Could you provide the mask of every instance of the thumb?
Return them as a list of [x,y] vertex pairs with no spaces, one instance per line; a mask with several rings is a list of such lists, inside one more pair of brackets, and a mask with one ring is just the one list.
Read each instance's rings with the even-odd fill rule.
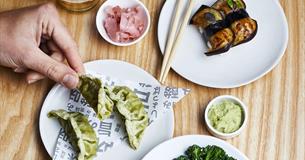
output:
[[78,81],[78,77],[76,72],[66,65],[55,60],[51,58],[39,49],[35,49],[34,53],[30,53],[29,55],[24,61],[25,66],[44,75],[57,82],[60,83],[68,88],[72,89],[77,87]]

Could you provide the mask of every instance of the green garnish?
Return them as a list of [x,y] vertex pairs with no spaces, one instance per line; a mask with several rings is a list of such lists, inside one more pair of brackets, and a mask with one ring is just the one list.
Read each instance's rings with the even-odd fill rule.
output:
[[186,151],[187,152],[185,152],[188,157],[192,160],[200,160],[202,159],[204,155],[203,148],[197,145],[193,145],[189,147]]
[[238,9],[240,9],[244,8],[244,4],[239,0],[234,0],[235,4],[236,4]]
[[227,0],[227,4],[228,4],[230,8],[234,9],[234,1],[232,0]]
[[235,158],[231,157],[228,155],[226,153],[223,149],[217,146],[213,145],[209,145],[205,147],[201,147],[195,144],[193,145],[188,147],[188,148],[185,153],[187,155],[182,155],[174,159],[175,160],[236,160]]
[[227,2],[228,6],[232,9],[241,9],[245,8],[243,2],[240,0],[227,0]]

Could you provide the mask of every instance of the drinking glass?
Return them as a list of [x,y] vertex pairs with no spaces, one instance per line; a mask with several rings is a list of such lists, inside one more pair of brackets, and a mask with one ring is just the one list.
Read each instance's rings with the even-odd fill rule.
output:
[[80,12],[89,10],[95,6],[99,1],[100,0],[57,0],[58,3],[66,9],[71,11],[75,11]]

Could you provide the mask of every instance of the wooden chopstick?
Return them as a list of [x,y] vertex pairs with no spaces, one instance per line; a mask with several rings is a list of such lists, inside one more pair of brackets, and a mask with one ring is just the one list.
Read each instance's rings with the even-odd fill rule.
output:
[[176,53],[177,48],[183,36],[183,34],[188,23],[189,19],[191,15],[192,10],[195,4],[195,0],[190,0],[186,13],[185,13],[183,21],[179,30],[177,36],[175,43],[174,43],[170,53],[168,61],[167,60],[166,65],[163,75],[162,73],[163,77],[161,77],[161,81],[159,81],[163,84],[165,82],[166,78],[171,66],[173,60]]
[[179,26],[179,21],[182,9],[183,4],[183,0],[178,0],[178,2],[176,2],[175,12],[172,19],[171,26],[169,32],[169,37],[168,37],[163,59],[162,66],[160,74],[159,81],[161,81],[163,76],[163,74],[165,70],[167,61],[168,61],[173,44],[176,34],[177,30]]

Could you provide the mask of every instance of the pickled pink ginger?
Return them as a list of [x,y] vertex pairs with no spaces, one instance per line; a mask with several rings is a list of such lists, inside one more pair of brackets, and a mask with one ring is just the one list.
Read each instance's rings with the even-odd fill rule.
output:
[[145,11],[140,7],[142,6],[137,6],[129,8],[122,8],[118,6],[114,7],[109,7],[105,10],[107,15],[103,23],[108,36],[112,41],[125,43],[133,41],[140,37],[144,32],[146,28],[147,23],[147,19]]

